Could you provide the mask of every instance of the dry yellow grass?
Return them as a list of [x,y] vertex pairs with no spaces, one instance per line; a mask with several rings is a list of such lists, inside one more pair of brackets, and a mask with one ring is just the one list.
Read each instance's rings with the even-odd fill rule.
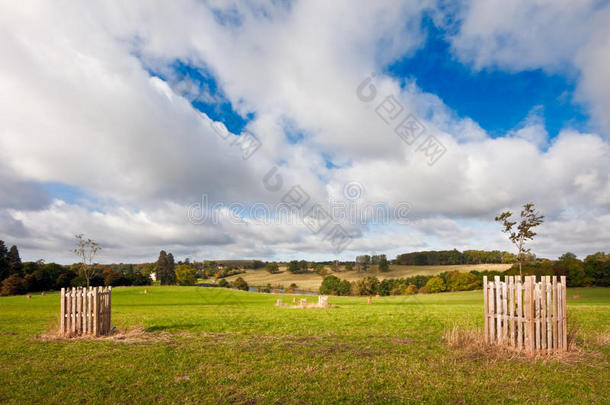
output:
[[[332,274],[342,279],[353,281],[372,275],[377,277],[381,280],[388,278],[402,278],[420,275],[436,275],[446,271],[452,271],[457,270],[463,272],[467,272],[473,270],[481,271],[485,270],[504,271],[511,267],[511,264],[477,264],[473,265],[422,266],[390,265],[390,272],[380,273],[377,270],[377,266],[371,266],[371,270],[367,273],[354,271],[347,272],[343,271],[336,273],[330,271],[330,265],[325,268]],[[285,267],[281,267],[281,273],[275,274],[271,274],[263,269],[251,270],[247,270],[246,273],[236,276],[228,277],[227,280],[231,281],[240,276],[251,286],[264,286],[268,284],[275,286],[280,285],[287,288],[293,283],[297,284],[298,289],[317,292],[324,277],[314,273],[298,274],[294,274],[287,272]]]

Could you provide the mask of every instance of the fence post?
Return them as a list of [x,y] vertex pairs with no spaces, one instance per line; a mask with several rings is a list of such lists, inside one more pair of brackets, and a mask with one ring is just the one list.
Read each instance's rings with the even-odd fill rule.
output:
[[558,315],[558,305],[557,298],[558,294],[557,285],[557,276],[552,276],[552,324],[553,346],[553,350],[557,352],[558,346],[558,335],[557,331],[558,325],[557,319]]
[[508,277],[505,276],[503,282],[501,282],[501,302],[502,308],[501,307],[502,316],[501,314],[502,324],[502,341],[505,345],[508,341]]
[[85,334],[87,333],[86,324],[86,310],[87,310],[85,294],[86,292],[86,287],[80,289],[79,294],[79,299],[81,302],[81,311],[80,316],[79,323],[81,327],[81,332]]
[[98,297],[97,288],[92,289],[93,298],[92,296],[93,302],[93,332],[95,336],[98,336],[98,319],[99,301]]
[[489,342],[489,336],[488,338],[489,330],[488,307],[488,294],[487,275],[483,276],[483,286],[484,308],[484,340],[487,345]]
[[488,285],[488,290],[489,294],[488,301],[490,319],[489,322],[489,328],[490,326],[489,334],[490,342],[496,342],[495,323],[496,323],[495,317],[496,312],[495,305],[495,286],[494,282],[490,281]]
[[496,295],[495,297],[496,301],[495,306],[496,328],[496,339],[498,343],[502,343],[502,330],[501,315],[502,311],[501,290],[501,282],[499,276],[494,276],[495,286],[495,291]]
[[65,288],[61,288],[61,292],[60,311],[61,316],[60,321],[60,333],[63,335],[65,332]]
[[70,293],[71,303],[71,312],[70,316],[71,320],[71,334],[74,335],[75,333],[75,317],[76,303],[75,288],[72,288]]
[[515,341],[515,276],[508,276],[508,320],[510,328],[510,346],[516,346]]
[[517,338],[518,342],[517,345],[519,349],[523,349],[523,339],[524,341],[523,330],[524,327],[523,322],[523,293],[521,276],[519,276],[517,283]]
[[530,344],[529,349],[531,354],[534,354],[536,345],[535,326],[535,290],[536,276],[530,276],[529,279],[529,326]]
[[563,284],[561,287],[561,303],[563,306],[561,313],[563,317],[563,328],[562,332],[563,336],[563,350],[568,350],[568,312],[567,301],[568,285],[566,282],[566,276],[561,276],[561,284]]
[[112,327],[112,286],[108,286],[108,328],[107,332],[110,332],[110,328]]
[[564,350],[563,343],[563,299],[562,301],[563,295],[563,291],[562,293],[563,286],[560,280],[557,286],[558,311],[558,346],[559,350]]

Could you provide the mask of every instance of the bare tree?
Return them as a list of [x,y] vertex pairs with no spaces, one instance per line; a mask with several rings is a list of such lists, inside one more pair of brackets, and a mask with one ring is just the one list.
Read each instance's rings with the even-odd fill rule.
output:
[[87,288],[90,284],[90,279],[93,275],[94,272],[93,261],[96,254],[101,248],[96,242],[90,239],[84,239],[83,234],[76,234],[76,247],[73,251],[80,258],[80,273],[86,280]]
[[512,214],[510,211],[503,212],[499,216],[495,217],[495,221],[502,222],[504,228],[502,232],[506,233],[508,235],[509,239],[518,249],[518,259],[520,274],[522,277],[522,269],[523,255],[530,252],[531,249],[525,247],[525,242],[528,240],[532,240],[536,233],[531,229],[543,223],[544,216],[540,215],[534,208],[534,203],[529,203],[524,205],[521,211],[520,216],[521,221],[515,230],[513,230],[513,226],[517,224],[517,221],[510,221]]

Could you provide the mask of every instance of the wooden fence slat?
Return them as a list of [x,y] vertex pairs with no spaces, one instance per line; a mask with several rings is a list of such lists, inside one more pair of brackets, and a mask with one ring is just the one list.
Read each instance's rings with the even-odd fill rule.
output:
[[500,284],[500,276],[495,276],[494,279],[495,283],[496,301],[496,311],[495,315],[496,323],[496,342],[502,343],[502,317],[501,319],[502,311],[502,288]]
[[523,347],[523,292],[521,284],[521,275],[517,279],[517,346],[520,351]]
[[108,312],[108,332],[109,332],[112,326],[111,323],[112,303],[111,304],[112,298],[112,286],[109,286],[108,289],[108,308],[107,306]]
[[552,322],[553,313],[551,301],[551,296],[553,291],[551,288],[551,276],[544,276],[544,282],[546,286],[546,340],[546,346],[548,351],[551,352],[553,349],[553,320]]
[[541,326],[540,328],[541,322],[541,295],[540,284],[536,282],[534,283],[535,289],[535,301],[536,303],[535,308],[536,314],[535,312],[536,328],[536,349],[538,350],[542,348],[541,341]]
[[546,352],[547,346],[546,320],[547,319],[546,292],[546,276],[541,276],[540,287],[540,302],[541,314],[540,318],[541,338],[541,349]]
[[489,320],[488,315],[489,317],[488,298],[488,294],[487,275],[483,276],[483,287],[484,309],[484,340],[487,345],[489,342]]
[[85,294],[85,298],[87,302],[87,312],[85,316],[86,316],[86,324],[87,334],[91,334],[92,331],[90,322],[90,318],[92,311],[90,296],[90,290],[87,286]]
[[529,353],[530,347],[530,342],[531,338],[530,329],[530,324],[531,320],[530,315],[530,277],[525,275],[524,288],[524,346]]
[[514,279],[513,275],[508,277],[509,284],[508,288],[509,302],[509,311],[510,333],[510,346],[516,346],[515,337],[515,322],[514,293]]
[[71,312],[70,316],[71,320],[71,332],[73,336],[75,333],[75,318],[76,300],[75,291],[74,287],[71,291],[70,295],[71,301]]
[[81,331],[85,334],[87,333],[86,324],[86,313],[87,309],[86,302],[86,287],[80,290],[80,298],[82,303],[81,306],[81,317],[80,321],[81,325]]
[[505,276],[505,280],[502,284],[502,311],[503,315],[502,320],[503,325],[502,326],[502,338],[503,342],[508,341],[508,304],[507,281]]
[[562,296],[561,301],[563,306],[562,311],[562,318],[563,316],[562,322],[563,326],[562,333],[563,342],[562,344],[563,350],[568,350],[567,333],[567,285],[566,276],[561,276],[562,290]]
[[563,333],[562,335],[563,329],[563,285],[560,280],[557,284],[557,334],[558,346],[559,350],[566,350],[563,346]]
[[534,310],[535,306],[534,297],[534,284],[536,281],[536,276],[529,276],[528,279],[527,289],[528,309],[527,317],[528,325],[529,347],[529,351],[532,355],[534,353],[536,345],[536,339],[535,332],[536,326],[534,322]]
[[553,294],[552,301],[552,324],[553,344],[553,348],[555,351],[558,350],[558,342],[557,325],[558,327],[557,318],[558,314],[557,281],[557,276],[552,276],[552,296]]
[[495,327],[495,322],[496,324],[495,317],[496,310],[495,301],[495,285],[493,281],[490,281],[488,286],[489,298],[488,302],[490,311],[490,318],[489,322],[490,332],[490,339],[491,343],[496,342]]
[[563,325],[562,320],[563,322],[563,314],[562,312],[563,308],[562,297],[563,295],[562,290],[562,286],[561,282],[557,282],[557,305],[558,309],[557,322],[558,348],[559,350],[563,350],[563,339],[562,335]]
[[65,333],[65,288],[61,288],[60,303],[60,333],[63,334]]
[[71,334],[72,326],[71,322],[72,316],[72,309],[71,311],[72,306],[71,289],[68,289],[66,293],[66,334],[70,335]]
[[98,334],[98,324],[99,310],[98,312],[99,304],[97,292],[97,289],[94,288],[92,291],[92,298],[94,310],[93,314],[93,318],[92,322],[93,326],[93,333],[96,337]]

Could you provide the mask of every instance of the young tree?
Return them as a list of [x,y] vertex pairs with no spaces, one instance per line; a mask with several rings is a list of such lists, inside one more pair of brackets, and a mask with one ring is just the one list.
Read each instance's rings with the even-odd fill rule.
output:
[[381,255],[380,256],[379,261],[378,268],[380,272],[387,272],[390,270],[388,261],[385,254]]
[[446,290],[446,286],[442,278],[440,277],[433,277],[426,283],[426,287],[429,292],[433,293],[442,292]]
[[247,283],[242,277],[239,277],[235,279],[232,284],[234,288],[241,290],[248,291],[249,289],[249,287]]
[[171,253],[167,254],[164,250],[161,250],[156,265],[157,278],[160,282],[161,285],[172,285],[176,283],[176,277],[174,269],[174,259]]
[[338,260],[334,260],[332,263],[331,268],[334,273],[336,273],[340,271],[340,262]]
[[9,274],[16,274],[23,277],[23,267],[17,247],[13,245],[8,252],[7,257],[9,272]]
[[501,222],[504,227],[503,232],[507,234],[510,240],[518,249],[517,260],[519,264],[520,276],[522,276],[522,266],[524,254],[529,253],[531,249],[525,247],[525,242],[528,240],[532,240],[536,233],[532,231],[533,228],[543,223],[544,216],[540,215],[534,208],[534,203],[526,203],[520,213],[520,223],[514,231],[513,226],[517,224],[517,221],[511,221],[512,212],[508,211],[504,212],[495,218],[496,221]]
[[265,265],[265,269],[271,274],[275,274],[280,272],[279,267],[279,265],[275,262],[270,262]]
[[0,240],[0,282],[9,276],[9,274],[8,251],[4,243],[4,241]]
[[84,239],[83,234],[76,234],[76,247],[73,251],[80,258],[79,269],[80,275],[85,278],[87,287],[89,287],[91,278],[95,271],[93,264],[95,256],[101,248],[96,242],[90,239]]
[[191,286],[196,284],[196,269],[191,266],[187,264],[181,264],[176,267],[175,272],[176,278],[178,285],[185,286]]

